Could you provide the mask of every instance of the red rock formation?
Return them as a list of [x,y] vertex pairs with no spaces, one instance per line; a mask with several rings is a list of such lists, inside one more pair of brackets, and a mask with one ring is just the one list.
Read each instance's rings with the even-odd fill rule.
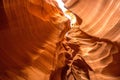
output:
[[[60,80],[66,77],[68,71],[69,74],[70,68],[69,64],[70,62],[73,66],[74,71],[78,69],[78,73],[80,68],[83,74],[81,75],[74,73],[76,77],[76,80],[79,80],[81,76],[85,76],[86,80],[90,78],[92,80],[119,80],[120,75],[119,70],[120,63],[119,62],[119,48],[117,43],[110,41],[115,41],[119,42],[119,31],[120,33],[119,24],[119,20],[120,16],[118,13],[120,12],[119,8],[120,0],[113,1],[115,0],[106,1],[108,0],[76,0],[72,2],[71,0],[64,0],[64,1],[69,9],[76,14],[81,17],[83,21],[80,27],[81,29],[78,28],[69,30],[69,20],[66,18],[58,7],[55,7],[58,5],[52,0],[0,0],[0,12],[1,10],[0,17],[0,80],[49,80],[50,77],[53,80]],[[65,40],[64,35],[68,30],[68,35]],[[106,38],[111,40],[101,39],[101,38]],[[73,77],[69,76],[68,80]],[[100,37],[100,38],[92,37],[94,36]],[[85,32],[91,34],[89,35],[85,33]],[[72,64],[70,60],[74,61]],[[56,52],[59,53],[60,54],[56,54]],[[81,31],[83,30],[86,32]],[[81,20],[78,21],[81,22]]]

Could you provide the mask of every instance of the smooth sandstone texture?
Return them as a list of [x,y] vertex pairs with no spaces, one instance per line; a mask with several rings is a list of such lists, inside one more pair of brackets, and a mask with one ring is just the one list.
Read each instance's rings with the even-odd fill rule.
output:
[[74,0],[76,1],[68,0],[64,0],[66,2],[66,6],[67,8],[67,4],[69,9],[81,17],[83,20],[81,27],[82,30],[83,28],[83,30],[91,35],[92,35],[102,38],[106,38],[113,41],[117,41],[120,42],[120,38],[119,33],[120,35],[120,27],[119,29],[120,21],[120,1],[118,0],[108,0],[110,1],[106,0]]
[[[3,80],[49,80],[51,72],[54,72],[51,74],[55,74],[54,73],[55,69],[59,69],[58,70],[55,75],[53,75],[53,80],[60,80],[61,76],[61,69],[67,64],[63,61],[70,58],[64,56],[66,55],[59,55],[55,53],[59,51],[64,51],[64,49],[63,48],[59,49],[58,47],[58,43],[62,41],[64,42],[63,39],[65,34],[69,29],[69,21],[65,16],[64,18],[63,14],[59,8],[57,7],[55,2],[51,0],[19,0],[21,1],[13,0],[1,0],[0,3],[0,39],[0,79]],[[119,49],[120,34],[119,36],[120,30],[119,26],[120,28],[119,22],[120,16],[119,12],[120,12],[119,6],[120,8],[120,1],[118,0],[77,0],[72,1],[70,0],[64,0],[66,7],[76,14],[81,18],[82,18],[82,24],[80,25],[80,29],[81,29],[87,33],[81,32],[78,28],[76,32],[75,30],[77,29],[70,30],[69,33],[68,38],[70,35],[70,41],[63,43],[66,44],[70,42],[72,44],[76,41],[79,43],[80,47],[76,47],[83,52],[78,52],[86,62],[92,69],[94,71],[89,70],[90,79],[93,80],[119,80],[120,72],[119,70],[120,64],[119,60],[120,56]],[[74,47],[71,47],[71,45],[67,45],[67,47],[69,46],[71,50],[74,50]],[[80,36],[76,38],[74,35],[78,35]],[[112,41],[116,41],[118,43],[110,42]],[[100,38],[106,38],[104,39],[98,39]],[[55,60],[59,59],[58,62]],[[89,53],[90,54],[85,54],[85,53]],[[74,77],[70,77],[69,79]],[[97,37],[92,37],[95,36]],[[110,40],[105,40],[108,39]]]

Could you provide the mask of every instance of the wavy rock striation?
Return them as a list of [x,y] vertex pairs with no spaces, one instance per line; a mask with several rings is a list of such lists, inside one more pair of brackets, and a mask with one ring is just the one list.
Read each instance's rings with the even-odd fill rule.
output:
[[[120,17],[120,1],[118,0],[72,0],[74,1],[68,0],[64,0],[66,7],[70,9],[74,13],[78,15],[77,18],[81,17],[83,22],[78,28],[74,28],[70,29],[69,21],[58,7],[55,7],[58,5],[52,0],[19,0],[21,1],[15,0],[0,0],[0,9],[1,13],[0,14],[0,80],[49,80],[49,78],[52,80],[68,80],[73,79],[80,80],[119,80],[120,74],[119,68],[120,64],[119,60],[120,60],[119,44],[120,38],[119,36],[120,28],[119,29],[120,23],[119,19]],[[66,32],[69,34],[65,37]],[[81,24],[81,20],[80,21]]]

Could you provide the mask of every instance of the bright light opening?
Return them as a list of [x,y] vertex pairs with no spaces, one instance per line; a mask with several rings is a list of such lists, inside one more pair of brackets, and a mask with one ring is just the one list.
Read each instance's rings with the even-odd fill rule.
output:
[[75,15],[67,9],[65,8],[64,3],[62,0],[56,0],[56,2],[57,2],[59,7],[63,12],[66,17],[70,20],[70,26],[73,27],[74,27],[74,26],[76,23],[77,22],[76,19]]

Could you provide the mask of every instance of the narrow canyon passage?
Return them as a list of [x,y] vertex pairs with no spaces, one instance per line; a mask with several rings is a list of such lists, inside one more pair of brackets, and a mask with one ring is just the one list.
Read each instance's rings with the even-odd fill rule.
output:
[[65,13],[64,12],[59,5],[61,0],[19,0],[21,1],[13,0],[0,0],[0,12],[1,10],[0,17],[0,80],[120,80],[120,69],[119,71],[120,64],[119,60],[120,60],[120,16],[120,0],[63,0],[64,4],[64,8],[66,8]]

